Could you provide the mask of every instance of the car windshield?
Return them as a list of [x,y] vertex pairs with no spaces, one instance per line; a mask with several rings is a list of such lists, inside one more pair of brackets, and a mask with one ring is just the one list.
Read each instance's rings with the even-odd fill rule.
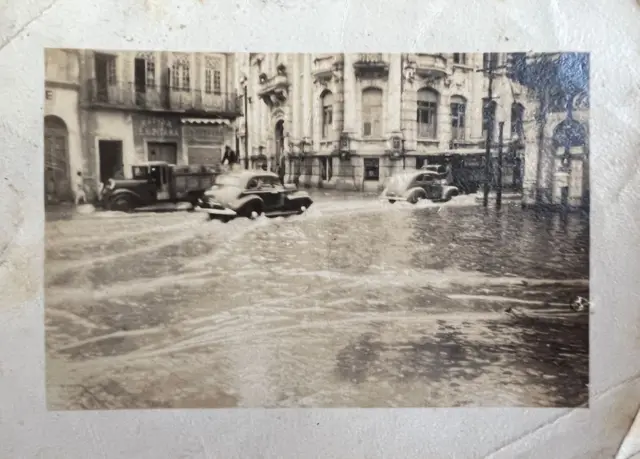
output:
[[215,181],[215,185],[222,186],[228,186],[239,187],[241,186],[241,182],[239,177],[231,175],[220,175],[216,177]]
[[147,178],[148,172],[148,168],[143,166],[134,166],[132,169],[132,174],[134,179],[143,179]]

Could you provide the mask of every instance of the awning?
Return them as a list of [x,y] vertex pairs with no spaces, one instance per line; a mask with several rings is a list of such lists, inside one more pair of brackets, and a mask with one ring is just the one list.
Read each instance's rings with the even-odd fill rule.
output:
[[230,127],[231,123],[228,119],[205,118],[182,118],[181,121],[184,124],[196,124],[219,125],[226,125]]

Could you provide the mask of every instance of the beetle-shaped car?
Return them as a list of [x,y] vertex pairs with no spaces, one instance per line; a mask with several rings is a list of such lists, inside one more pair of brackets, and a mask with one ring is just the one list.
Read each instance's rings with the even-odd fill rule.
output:
[[415,170],[417,171],[405,172],[392,176],[382,193],[381,198],[387,200],[391,203],[398,201],[405,201],[414,204],[421,200],[426,199],[436,202],[444,202],[459,194],[459,188],[449,185],[446,179],[442,178],[442,175],[432,170]]
[[195,210],[209,214],[210,219],[228,221],[237,217],[244,217],[252,219],[263,214],[268,217],[273,217],[300,214],[310,207],[313,201],[307,192],[296,189],[295,185],[282,185],[277,174],[260,170],[245,170],[217,176],[214,184],[199,201]]

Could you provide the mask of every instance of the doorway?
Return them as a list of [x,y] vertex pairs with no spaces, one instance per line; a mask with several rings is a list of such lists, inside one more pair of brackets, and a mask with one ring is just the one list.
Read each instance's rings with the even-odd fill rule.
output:
[[146,101],[146,84],[147,80],[146,69],[146,60],[143,58],[135,58],[134,63],[134,75],[135,95],[136,105],[140,106],[144,106]]
[[170,164],[177,164],[177,144],[169,142],[147,142],[148,160],[151,161],[162,161],[166,162]]
[[275,155],[276,159],[275,163],[280,165],[280,157],[284,154],[285,148],[284,124],[284,120],[279,120],[275,126]]
[[45,168],[44,173],[45,187],[45,203],[54,203],[71,199],[71,192],[68,153],[68,131],[65,122],[61,119],[55,116],[46,116],[44,120],[44,140]]
[[105,183],[119,172],[124,174],[123,167],[123,150],[122,141],[118,140],[100,140],[98,145],[99,153],[100,182]]
[[102,54],[96,53],[94,57],[95,85],[96,95],[98,102],[109,102],[109,86],[115,84],[115,57],[107,54]]

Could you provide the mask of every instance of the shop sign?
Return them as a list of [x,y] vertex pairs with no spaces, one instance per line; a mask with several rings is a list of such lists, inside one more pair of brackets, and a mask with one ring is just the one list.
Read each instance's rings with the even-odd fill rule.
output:
[[140,119],[137,125],[137,134],[144,137],[180,137],[180,132],[178,121],[168,118],[150,117]]

